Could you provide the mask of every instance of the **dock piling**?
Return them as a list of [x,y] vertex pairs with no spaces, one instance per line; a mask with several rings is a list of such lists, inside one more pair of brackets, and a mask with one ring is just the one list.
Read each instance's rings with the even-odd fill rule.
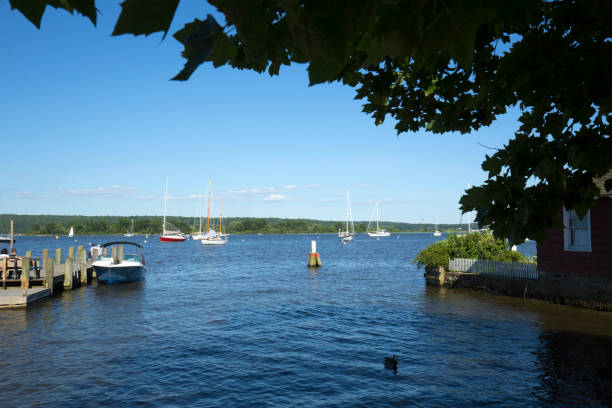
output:
[[55,261],[57,266],[61,264],[62,253],[62,249],[61,248],[57,248],[55,252],[56,254]]
[[29,286],[31,259],[30,257],[23,257],[21,261],[22,261],[21,286],[21,287],[23,291],[23,296],[27,298],[27,294]]
[[63,285],[65,289],[72,289],[73,279],[73,259],[69,257],[65,257],[64,274],[64,281]]
[[49,289],[51,297],[53,295],[54,287],[54,259],[52,258],[47,258],[44,266],[45,268],[45,279],[46,287]]
[[3,258],[2,261],[2,285],[3,289],[6,289],[6,283],[7,265],[7,258]]

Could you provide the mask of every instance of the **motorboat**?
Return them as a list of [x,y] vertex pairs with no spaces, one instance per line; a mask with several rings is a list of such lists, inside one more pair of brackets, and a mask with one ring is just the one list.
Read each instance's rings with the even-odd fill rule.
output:
[[[144,279],[145,271],[145,261],[143,252],[143,248],[140,244],[128,241],[113,241],[98,246],[102,249],[102,253],[92,264],[98,281],[111,284],[114,283],[121,283],[138,281]],[[124,253],[124,247],[130,248]]]

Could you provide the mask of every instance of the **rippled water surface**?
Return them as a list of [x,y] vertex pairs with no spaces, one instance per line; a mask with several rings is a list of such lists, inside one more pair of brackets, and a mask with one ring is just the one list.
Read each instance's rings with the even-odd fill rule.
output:
[[[235,235],[224,247],[205,247],[196,241],[164,245],[151,237],[145,245],[148,278],[142,283],[80,288],[20,310],[0,310],[0,406],[28,407],[33,406],[310,406],[555,406],[612,404],[612,315],[520,299],[491,296],[475,292],[425,287],[423,273],[411,263],[417,252],[433,241],[431,234],[406,234],[377,240],[360,235],[355,243],[342,246],[333,235]],[[37,256],[43,248],[68,247],[72,241],[39,237],[20,237],[16,245],[20,252],[31,248]],[[324,267],[316,270],[305,267],[311,239],[316,239]],[[384,368],[383,357],[395,354],[400,358],[397,373]],[[533,255],[536,246],[531,241],[520,249]],[[104,238],[81,238],[77,245]]]

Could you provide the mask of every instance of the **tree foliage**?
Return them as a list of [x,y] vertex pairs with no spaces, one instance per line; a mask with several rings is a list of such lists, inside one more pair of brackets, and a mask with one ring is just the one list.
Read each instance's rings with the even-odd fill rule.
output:
[[[220,22],[210,15],[187,24],[173,35],[184,47],[185,66],[173,79],[186,81],[203,62],[277,75],[284,64],[307,63],[310,84],[338,81],[356,88],[356,98],[364,100],[363,111],[372,116],[378,125],[391,116],[398,133],[423,129],[436,133],[456,131],[466,133],[489,125],[510,107],[517,106],[521,109],[520,125],[511,141],[482,162],[488,177],[484,185],[470,188],[460,200],[462,211],[476,210],[478,223],[489,226],[495,234],[519,243],[526,237],[544,239],[546,226],[559,225],[562,205],[582,213],[595,206],[598,193],[591,179],[603,176],[612,166],[612,142],[610,138],[610,122],[612,55],[612,3],[608,0],[365,0],[357,2],[346,0],[313,1],[297,0],[208,0],[225,20]],[[167,34],[179,0],[125,0],[113,34],[149,34],[160,31]],[[84,14],[95,24],[95,0],[10,0],[11,4],[38,27],[46,5]],[[605,187],[612,189],[612,180]]]
[[415,260],[419,267],[426,266],[440,266],[448,268],[448,259],[461,258],[513,262],[529,262],[529,259],[519,252],[509,250],[506,241],[495,238],[487,232],[474,232],[460,237],[452,233],[448,239],[437,242],[420,251]]
[[[0,236],[8,233],[10,226],[10,220],[14,221],[15,233],[20,234],[51,235],[66,235],[73,226],[77,235],[96,235],[101,234],[116,235],[123,234],[130,231],[132,219],[134,223],[133,233],[138,234],[161,234],[162,216],[132,216],[128,217],[110,216],[27,215],[5,214],[0,214]],[[328,221],[305,219],[257,218],[242,218],[231,217],[223,219],[223,231],[234,234],[241,233],[338,233],[338,225],[346,225],[337,221]],[[396,222],[382,222],[381,226],[392,232],[431,232],[434,228],[434,224],[415,224]],[[185,233],[190,233],[198,229],[199,225],[194,223],[193,218],[172,216],[167,220]],[[356,232],[366,232],[368,221],[359,221],[354,224]],[[452,224],[441,224],[440,229],[459,229],[460,225]],[[218,219],[212,221],[212,228],[218,229]]]

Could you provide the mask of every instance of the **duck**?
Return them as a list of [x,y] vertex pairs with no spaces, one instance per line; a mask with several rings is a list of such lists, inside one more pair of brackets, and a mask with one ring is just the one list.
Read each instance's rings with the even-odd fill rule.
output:
[[398,364],[398,360],[395,354],[391,357],[385,357],[384,362],[384,364],[385,368],[392,369],[396,371],[397,369]]

